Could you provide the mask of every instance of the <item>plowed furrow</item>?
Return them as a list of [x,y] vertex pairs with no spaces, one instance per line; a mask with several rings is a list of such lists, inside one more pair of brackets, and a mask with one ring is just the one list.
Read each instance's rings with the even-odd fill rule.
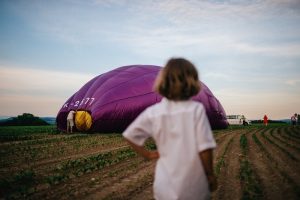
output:
[[217,190],[213,195],[213,199],[240,199],[241,195],[241,187],[239,177],[239,173],[240,167],[239,162],[239,158],[241,155],[241,151],[239,147],[239,133],[235,133],[228,147],[227,153],[224,156],[224,166],[221,168],[220,173],[218,177],[219,186]]
[[138,193],[146,188],[153,182],[153,178],[155,162],[151,162],[146,166],[144,166],[137,171],[131,174],[126,177],[113,182],[107,186],[102,188],[98,188],[98,190],[93,191],[85,198],[90,199],[130,199],[130,196],[135,194]]
[[139,170],[139,169],[149,165],[149,162],[145,162],[144,158],[138,157],[137,158],[129,159],[120,163],[89,173],[83,175],[79,177],[74,177],[68,180],[56,185],[52,185],[45,189],[45,185],[40,185],[40,190],[35,195],[30,198],[34,199],[81,199],[92,192],[100,188],[106,187],[114,182],[118,182],[118,180],[123,178],[134,173]]
[[67,161],[73,159],[83,158],[84,157],[96,155],[102,153],[113,151],[120,149],[126,148],[129,146],[128,145],[117,147],[103,149],[97,150],[99,149],[91,149],[91,151],[84,152],[79,154],[75,154],[57,158],[53,159],[43,160],[35,162],[29,161],[26,164],[18,165],[18,163],[14,163],[14,166],[3,168],[0,169],[0,177],[4,178],[2,177],[16,173],[21,170],[29,169],[33,169],[37,174],[41,174],[42,172],[44,174],[52,170],[57,165],[65,161]]
[[[256,135],[258,139],[262,144],[266,152],[270,157],[271,160],[273,160],[274,164],[278,166],[283,173],[285,174],[299,186],[300,186],[300,173],[299,168],[300,170],[300,165],[299,161],[296,160],[291,158],[292,157],[287,156],[286,152],[284,152],[280,149],[262,136],[262,134],[256,134]],[[271,130],[270,129],[266,131],[265,135],[268,135]]]
[[153,193],[153,184],[151,183],[150,182],[149,186],[147,186],[144,190],[139,193],[135,194],[135,195],[130,197],[131,200],[154,200]]
[[215,167],[217,163],[220,159],[224,153],[225,150],[227,145],[229,142],[234,136],[233,134],[227,134],[223,136],[222,139],[217,142],[217,146],[215,150],[214,151],[214,165]]
[[262,188],[261,189],[263,192],[263,199],[268,199],[272,200],[279,199],[284,199],[288,196],[286,196],[286,192],[289,194],[293,194],[293,188],[285,183],[285,180],[274,166],[273,167],[274,163],[271,163],[267,158],[264,151],[262,151],[259,147],[254,141],[252,135],[254,134],[248,134],[247,137],[249,144],[249,149],[248,154],[253,170],[257,177]]
[[271,137],[269,138],[272,140],[282,147],[283,148],[284,148],[289,152],[295,156],[297,160],[300,160],[300,144],[294,143],[294,142],[290,140],[286,140],[286,138],[283,138],[280,134],[280,132],[285,131],[281,129],[276,129],[272,132],[270,133]]
[[287,128],[283,127],[281,128],[280,128],[277,134],[273,134],[276,136],[287,143],[291,144],[291,145],[299,147],[300,145],[300,140],[294,140],[296,139],[292,137],[287,134],[286,129]]
[[300,130],[299,126],[295,127],[290,127],[286,129],[286,133],[290,136],[294,138],[294,139],[299,141],[300,139]]

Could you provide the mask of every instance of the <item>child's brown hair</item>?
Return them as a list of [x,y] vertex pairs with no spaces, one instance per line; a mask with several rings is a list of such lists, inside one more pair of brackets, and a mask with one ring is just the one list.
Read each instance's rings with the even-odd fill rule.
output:
[[160,72],[155,82],[154,86],[154,90],[163,96],[171,100],[186,100],[195,95],[200,91],[200,84],[197,70],[193,64],[189,61],[183,58],[171,58]]

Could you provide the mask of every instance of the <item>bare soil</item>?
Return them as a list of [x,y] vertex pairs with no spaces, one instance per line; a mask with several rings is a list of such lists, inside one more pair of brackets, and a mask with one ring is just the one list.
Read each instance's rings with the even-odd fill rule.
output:
[[[218,189],[212,194],[212,199],[223,199],[227,200],[238,199],[242,199],[245,188],[240,176],[241,166],[241,160],[245,158],[241,149],[240,140],[242,134],[245,134],[247,139],[247,153],[246,157],[249,162],[253,178],[257,179],[256,187],[260,188],[262,192],[262,197],[257,199],[299,199],[300,191],[300,155],[299,151],[300,145],[300,127],[292,127],[288,126],[276,127],[253,127],[244,127],[234,130],[227,130],[219,131],[214,135],[217,142],[217,147],[214,152],[214,167],[222,160],[223,160],[218,177]],[[149,200],[153,200],[153,181],[155,161],[147,161],[139,156],[135,156],[97,170],[84,173],[79,176],[72,176],[67,179],[54,184],[47,183],[42,179],[50,172],[62,163],[72,159],[83,158],[103,152],[108,152],[127,147],[125,142],[116,143],[112,137],[112,142],[102,146],[88,147],[77,153],[68,151],[63,154],[47,159],[37,159],[33,161],[29,160],[12,163],[8,166],[0,164],[0,174],[1,184],[7,178],[23,170],[27,169],[32,170],[35,174],[33,185],[26,194],[21,193],[17,190],[18,195],[11,194],[14,199],[128,199],[139,200],[137,199]],[[0,151],[4,151],[9,146],[10,142],[0,143]],[[19,143],[26,147],[26,142],[12,141],[11,145],[17,148]],[[0,200],[9,194],[1,194],[0,188]],[[260,145],[253,138],[253,134],[259,139]],[[42,147],[38,143],[34,143],[34,148]],[[65,138],[61,136],[54,136],[54,139]],[[68,147],[69,142],[61,142]],[[19,159],[12,154],[11,159]],[[51,145],[48,148],[59,148]],[[110,141],[106,136],[102,136],[106,140]],[[102,138],[99,134],[98,139]],[[34,140],[27,143],[31,144]],[[96,144],[92,141],[92,145]]]
[[[279,199],[296,199],[294,195],[295,193],[288,183],[287,185],[284,178],[275,167],[276,164],[268,159],[267,158],[266,152],[260,149],[258,145],[254,141],[252,137],[253,133],[251,134],[247,134],[247,139],[249,144],[249,148],[248,155],[255,174],[256,174],[259,181],[260,186],[263,192],[263,199],[267,199],[274,200]],[[257,135],[261,133],[255,134]],[[267,146],[264,147],[268,148]]]
[[[261,141],[268,155],[270,155],[271,159],[271,161],[269,158],[269,162],[273,165],[278,166],[277,169],[283,173],[296,183],[296,185],[300,186],[300,164],[299,160],[295,160],[290,157],[289,158],[289,154],[294,157],[295,152],[294,154],[289,148],[289,150],[285,147],[284,147],[277,141],[272,140],[271,136],[269,135],[271,130],[270,128],[269,130],[265,132],[265,134],[269,139],[275,143],[275,144],[270,143],[269,141],[264,138],[260,133],[256,134],[257,138]],[[281,147],[288,151],[287,152],[281,150],[279,147]],[[278,129],[274,130],[277,131]],[[274,145],[277,144],[278,146]]]
[[[224,165],[221,169],[220,173],[218,177],[218,183],[219,185],[217,189],[214,193],[212,197],[214,197],[211,199],[240,199],[241,195],[241,187],[239,177],[239,159],[241,155],[241,152],[239,142],[239,138],[241,133],[239,130],[238,132],[234,132],[230,134],[233,139],[233,141],[229,143],[229,144],[227,152],[224,157]],[[220,145],[224,148],[216,149],[216,153],[218,156],[219,152],[218,151],[224,152],[225,145],[231,140],[228,140],[226,144]]]

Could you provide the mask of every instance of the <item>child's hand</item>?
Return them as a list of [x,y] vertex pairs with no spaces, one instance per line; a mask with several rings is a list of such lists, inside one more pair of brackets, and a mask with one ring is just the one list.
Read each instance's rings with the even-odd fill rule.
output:
[[156,151],[148,151],[147,155],[147,159],[151,160],[154,159],[158,159],[159,157],[159,153]]
[[209,188],[211,192],[215,191],[217,189],[218,185],[216,177],[214,175],[210,175],[206,178],[208,178]]

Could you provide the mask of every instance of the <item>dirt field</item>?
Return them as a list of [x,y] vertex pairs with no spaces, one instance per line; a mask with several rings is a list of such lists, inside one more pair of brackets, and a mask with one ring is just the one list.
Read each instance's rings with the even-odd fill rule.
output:
[[[9,199],[136,199],[153,199],[152,186],[155,162],[145,160],[139,156],[130,148],[119,134],[75,134],[71,135],[51,133],[52,134],[33,132],[29,134],[11,137],[9,134],[1,133],[0,138],[0,198]],[[267,127],[259,126],[253,126],[230,129],[214,132],[218,146],[214,153],[214,168],[219,181],[218,189],[212,194],[212,199],[286,199],[300,199],[300,127],[294,127],[284,125]],[[156,148],[150,140],[147,144],[147,148],[151,149]]]

